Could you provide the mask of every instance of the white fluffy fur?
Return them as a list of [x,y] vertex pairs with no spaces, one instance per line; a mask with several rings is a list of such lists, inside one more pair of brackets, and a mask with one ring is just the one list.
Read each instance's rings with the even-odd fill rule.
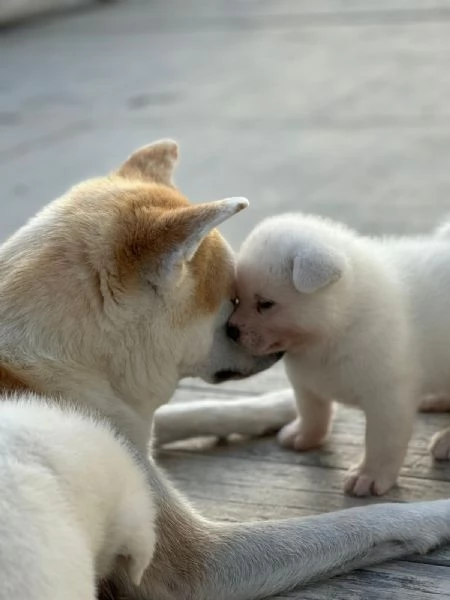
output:
[[[414,416],[423,395],[450,396],[450,242],[447,236],[448,226],[441,227],[439,234],[413,238],[365,238],[340,224],[312,216],[290,214],[271,218],[261,223],[243,244],[238,261],[238,294],[241,301],[231,322],[239,329],[241,342],[249,349],[261,354],[275,350],[286,350],[286,370],[295,392],[300,417],[281,431],[279,439],[285,445],[302,450],[322,445],[328,433],[332,414],[331,400],[363,408],[367,422],[364,458],[350,470],[345,488],[356,495],[383,494],[396,482],[410,438]],[[445,432],[434,439],[433,452],[437,458],[448,458],[450,454],[450,433]],[[266,304],[268,300],[276,303],[271,307]]]
[[0,486],[2,491],[0,517],[0,565],[1,597],[34,600],[92,600],[96,598],[96,581],[110,574],[118,559],[127,570],[133,582],[138,585],[153,555],[155,540],[155,511],[146,472],[135,461],[128,446],[106,424],[68,408],[63,409],[36,396],[2,399],[0,405]]

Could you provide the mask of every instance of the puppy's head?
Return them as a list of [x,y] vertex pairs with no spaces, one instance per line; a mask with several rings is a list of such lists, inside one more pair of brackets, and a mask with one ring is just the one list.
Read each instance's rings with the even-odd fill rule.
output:
[[280,351],[298,352],[331,335],[333,329],[338,326],[344,309],[345,301],[343,281],[349,278],[349,265],[343,249],[343,241],[348,234],[343,228],[320,219],[298,215],[284,215],[263,221],[250,235],[241,247],[237,262],[237,289],[238,303],[229,323],[229,335],[254,353],[262,355]]
[[161,141],[137,150],[115,171],[107,176],[83,182],[47,207],[8,241],[0,251],[0,318],[4,332],[10,332],[9,344],[30,354],[49,357],[54,363],[75,364],[102,371],[115,387],[120,387],[128,395],[148,393],[150,385],[160,398],[182,377],[200,375],[212,381],[234,376],[247,376],[270,365],[274,359],[255,359],[224,335],[234,296],[234,254],[216,229],[218,225],[247,206],[247,199],[233,198],[201,204],[191,204],[174,186],[171,175],[179,152],[173,141]]

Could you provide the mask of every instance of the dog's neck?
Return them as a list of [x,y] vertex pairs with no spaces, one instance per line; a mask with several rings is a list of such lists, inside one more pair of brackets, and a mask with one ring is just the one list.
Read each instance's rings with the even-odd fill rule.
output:
[[100,417],[108,420],[136,445],[142,452],[146,451],[150,438],[153,415],[157,408],[168,401],[174,392],[177,384],[177,380],[170,381],[166,378],[163,382],[158,382],[143,389],[136,383],[131,385],[128,381],[111,381],[104,375],[91,369],[84,369],[78,365],[76,369],[62,363],[50,363],[44,359],[33,361],[33,365],[19,366],[19,363],[0,356],[0,397],[15,394],[37,394],[46,398],[78,405]]

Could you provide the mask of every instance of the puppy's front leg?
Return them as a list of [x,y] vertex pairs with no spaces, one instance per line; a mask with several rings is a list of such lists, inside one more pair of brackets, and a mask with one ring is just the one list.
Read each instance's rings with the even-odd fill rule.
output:
[[395,485],[401,467],[403,463],[411,433],[415,411],[414,396],[403,389],[395,395],[387,394],[377,398],[372,396],[368,402],[362,406],[366,417],[365,455],[360,463],[349,470],[344,487],[346,492],[357,496],[376,495],[382,495]]
[[320,397],[312,391],[300,386],[295,389],[295,394],[299,416],[293,421],[281,429],[278,435],[278,441],[282,446],[291,448],[298,451],[304,451],[320,447],[325,441],[329,432],[332,416],[332,403]]

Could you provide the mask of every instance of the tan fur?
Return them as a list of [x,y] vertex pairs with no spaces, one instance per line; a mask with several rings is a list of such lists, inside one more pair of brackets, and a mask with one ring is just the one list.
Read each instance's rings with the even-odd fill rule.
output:
[[[176,191],[171,195],[166,186],[174,187],[171,176],[174,162],[178,157],[178,149],[175,143],[171,149],[150,146],[144,147],[133,153],[117,172],[118,176],[130,180],[139,180],[152,183],[148,188],[141,187],[139,196],[124,204],[125,217],[132,219],[125,233],[126,238],[118,247],[118,260],[121,261],[120,270],[126,276],[133,272],[137,256],[154,264],[172,247],[181,243],[186,235],[189,227],[204,216],[205,211],[211,210],[209,206],[192,206],[186,198]],[[190,266],[195,284],[194,296],[196,303],[185,317],[193,318],[196,312],[215,312],[223,298],[232,293],[232,287],[234,283],[228,252],[224,251],[224,242],[218,231],[214,230],[203,241]],[[162,216],[165,212],[167,216],[149,239],[148,233],[156,216]],[[134,214],[129,210],[131,204]],[[147,195],[151,195],[150,203]],[[164,184],[159,186],[154,183]]]
[[169,186],[173,185],[172,178],[172,174],[174,162],[178,159],[178,147],[175,141],[168,140],[157,145],[153,144],[146,146],[140,148],[133,153],[118,170],[117,174],[125,178],[136,180],[151,181],[163,184]]
[[[139,183],[137,189],[121,198],[115,207],[119,215],[120,231],[116,239],[115,257],[117,262],[118,278],[121,286],[126,287],[135,284],[139,277],[141,268],[157,270],[161,257],[167,256],[171,249],[182,244],[196,222],[201,221],[210,209],[208,205],[192,205],[178,192],[161,185]],[[231,287],[233,280],[233,272],[228,253],[225,249],[223,239],[215,229],[205,238],[189,265],[181,275],[193,279],[195,290],[192,295],[193,303],[186,311],[186,318],[190,319],[197,314],[215,312]]]
[[[192,205],[172,184],[170,176],[178,152],[165,146],[145,148],[134,153],[117,172],[105,177],[86,181],[76,186],[49,207],[59,224],[40,240],[37,248],[23,248],[22,254],[15,253],[13,262],[0,264],[1,290],[4,302],[16,307],[18,315],[26,315],[34,309],[45,311],[48,305],[64,305],[62,317],[72,333],[73,348],[58,348],[72,359],[83,361],[83,350],[87,346],[75,338],[78,327],[83,331],[83,323],[90,319],[89,314],[100,317],[109,304],[119,304],[124,296],[139,292],[145,272],[156,273],[161,260],[184,241],[190,230],[210,209],[208,205]],[[181,265],[179,286],[191,291],[183,305],[183,312],[177,311],[175,325],[181,328],[196,318],[217,312],[222,301],[233,294],[233,267],[228,248],[216,229],[205,237],[190,263]],[[153,580],[162,581],[175,570],[182,570],[184,579],[193,582],[199,578],[205,558],[201,540],[211,542],[211,532],[199,522],[196,534],[192,531],[192,519],[186,520],[184,509],[176,510],[163,504],[158,521],[160,536],[151,570]],[[52,364],[37,355],[27,367],[27,375],[11,355],[8,359],[12,366],[0,362],[0,393],[38,391],[51,395],[59,394],[71,396],[72,368],[83,366],[67,364],[63,354]],[[58,314],[51,314],[55,330],[52,334],[58,339]],[[108,585],[104,582],[101,593],[108,595]],[[95,319],[90,321],[94,332]]]

